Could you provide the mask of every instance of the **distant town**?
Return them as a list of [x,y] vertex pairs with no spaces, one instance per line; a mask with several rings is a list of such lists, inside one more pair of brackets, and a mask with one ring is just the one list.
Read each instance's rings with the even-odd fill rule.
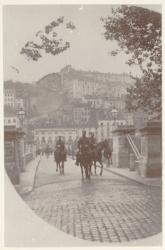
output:
[[25,112],[24,125],[26,128],[26,132],[27,142],[29,137],[34,139],[37,145],[46,144],[54,144],[60,134],[65,141],[72,139],[74,140],[81,135],[82,128],[84,129],[89,133],[90,131],[94,132],[97,139],[99,142],[105,138],[112,139],[112,132],[116,126],[142,124],[148,117],[143,113],[137,112],[131,113],[127,111],[125,101],[128,88],[134,84],[133,79],[127,74],[100,73],[100,72],[83,71],[77,70],[68,65],[58,73],[48,74],[38,81],[32,84],[8,81],[5,82],[4,89],[5,127],[14,127],[18,128],[20,124],[18,113],[21,109]]

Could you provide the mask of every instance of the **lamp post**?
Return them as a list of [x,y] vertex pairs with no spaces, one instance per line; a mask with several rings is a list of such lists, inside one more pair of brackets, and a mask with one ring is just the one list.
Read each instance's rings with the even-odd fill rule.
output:
[[17,114],[19,121],[20,136],[19,139],[19,154],[20,170],[23,171],[24,171],[25,163],[25,141],[23,127],[24,129],[25,110],[24,112],[23,108],[20,108],[20,110],[18,110]]
[[19,111],[18,109],[17,115],[20,123],[20,126],[19,126],[22,130],[23,128],[25,115],[25,112],[22,107]]
[[114,120],[114,125],[116,128],[116,122],[118,111],[115,107],[114,107],[111,112],[112,116]]
[[102,142],[104,139],[104,125],[102,121],[100,125],[101,127],[101,131],[100,132],[101,138],[100,138]]

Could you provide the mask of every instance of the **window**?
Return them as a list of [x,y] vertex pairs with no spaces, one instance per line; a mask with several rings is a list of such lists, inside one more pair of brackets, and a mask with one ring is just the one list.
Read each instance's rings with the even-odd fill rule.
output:
[[16,123],[16,119],[13,119],[13,123]]
[[11,123],[11,119],[8,119],[8,123]]

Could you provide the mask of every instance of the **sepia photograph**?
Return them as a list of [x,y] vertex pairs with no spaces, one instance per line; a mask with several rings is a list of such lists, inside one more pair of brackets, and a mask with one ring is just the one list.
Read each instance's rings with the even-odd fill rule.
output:
[[[71,4],[3,5],[3,96],[4,158],[5,186],[5,247],[27,247],[104,246],[162,246],[162,4],[112,4],[107,4]],[[26,234],[26,225],[32,234],[35,228],[38,237]],[[24,216],[20,211],[20,207],[28,213]],[[53,240],[48,241],[51,234],[55,231]],[[17,222],[22,223],[22,227],[17,226]],[[14,196],[8,191],[12,188]],[[21,203],[18,210],[14,207]]]

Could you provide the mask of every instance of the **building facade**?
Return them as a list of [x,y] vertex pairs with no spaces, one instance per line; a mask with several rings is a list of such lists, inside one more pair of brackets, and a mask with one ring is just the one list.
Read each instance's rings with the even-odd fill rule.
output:
[[16,92],[15,89],[5,89],[4,92],[4,106],[11,107],[11,108],[15,108],[17,110],[21,109],[21,108],[25,110],[26,109],[25,105],[26,106],[25,100],[22,98],[16,96]]
[[19,128],[20,127],[19,122],[19,121],[16,115],[12,114],[14,115],[8,115],[10,116],[6,115],[4,118],[4,126],[11,127]]
[[127,123],[125,119],[118,119],[116,120],[99,120],[98,122],[97,135],[97,139],[98,141],[102,141],[106,139],[112,139],[112,131],[116,129],[119,126],[123,126],[127,124],[125,123]]
[[77,70],[71,67],[71,65],[67,65],[64,69],[61,70],[61,73],[64,85],[71,93],[72,91],[73,98],[82,98],[87,95],[96,95],[101,94],[109,96],[117,97],[121,97],[122,95],[126,95],[127,91],[127,88],[132,86],[134,84],[134,80],[127,74],[123,73],[124,74],[120,74],[102,73],[93,71],[87,71]]
[[76,139],[77,135],[77,130],[73,128],[39,128],[34,130],[34,139],[37,146],[39,148],[45,147],[47,145],[51,145],[49,146],[54,147],[60,135],[62,138],[62,140],[66,142],[71,139],[74,140]]
[[13,107],[9,106],[5,106],[4,111],[4,126],[7,127],[11,127],[15,129],[20,127],[20,122],[17,115],[16,111]]
[[4,92],[4,105],[7,106],[14,108],[15,107],[16,93],[14,89],[5,89]]
[[94,81],[85,79],[74,79],[73,82],[73,98],[82,98],[87,95],[96,95],[98,91],[98,87],[99,87],[98,83]]
[[78,126],[85,125],[88,123],[90,116],[90,105],[86,104],[76,103],[78,104],[74,104],[73,111],[73,116],[74,124]]

